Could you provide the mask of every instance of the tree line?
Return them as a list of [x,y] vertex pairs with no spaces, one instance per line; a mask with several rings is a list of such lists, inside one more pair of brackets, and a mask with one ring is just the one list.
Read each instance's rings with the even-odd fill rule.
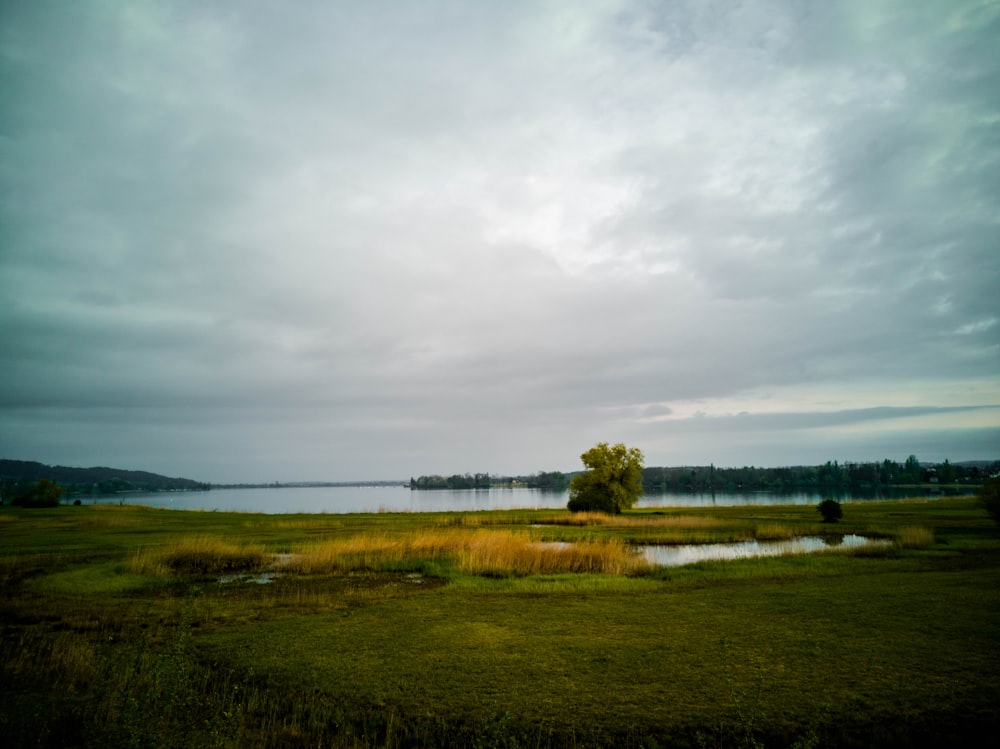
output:
[[[912,454],[902,463],[887,459],[880,462],[848,462],[828,461],[824,464],[811,466],[767,467],[748,466],[723,468],[714,466],[646,467],[642,469],[641,481],[645,493],[680,492],[742,491],[849,490],[875,490],[897,486],[928,484],[964,484],[977,485],[1000,473],[1000,461],[922,463]],[[571,480],[581,472],[551,471],[513,477],[492,475],[488,473],[442,475],[427,475],[409,479],[410,489],[484,489],[495,487],[513,486],[561,491],[568,488]]]
[[905,462],[901,463],[887,459],[880,462],[848,462],[828,461],[823,465],[770,468],[758,467],[720,468],[713,465],[698,467],[651,467],[643,469],[643,486],[646,492],[679,491],[787,491],[805,489],[876,489],[897,486],[928,484],[981,484],[1000,471],[1000,461],[951,464],[948,460],[938,463],[922,463],[912,454]]
[[[756,490],[780,491],[795,489],[821,490],[825,492],[843,490],[876,492],[892,486],[906,486],[960,484],[991,487],[999,482],[1000,462],[972,462],[955,465],[946,460],[938,464],[921,464],[913,454],[902,464],[887,459],[879,463],[846,463],[842,465],[835,461],[811,467],[757,468],[753,467],[718,469],[712,464],[706,468],[644,468],[642,450],[619,443],[614,445],[601,442],[580,456],[587,470],[574,475],[570,483],[567,507],[571,512],[589,511],[617,514],[633,506],[641,495],[651,492],[675,491]],[[836,522],[842,515],[840,505],[835,499],[825,499],[818,507],[826,522]]]
[[430,475],[423,475],[417,478],[411,478],[409,484],[411,489],[420,490],[449,489],[486,489],[494,487],[524,487],[559,491],[567,489],[571,477],[558,471],[542,472],[526,476],[495,476],[488,473],[464,474],[455,474],[450,476]]

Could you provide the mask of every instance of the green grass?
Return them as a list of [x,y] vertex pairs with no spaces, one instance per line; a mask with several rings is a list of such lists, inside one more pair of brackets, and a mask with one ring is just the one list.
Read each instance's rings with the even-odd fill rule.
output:
[[[824,526],[815,508],[796,506],[644,510],[609,519],[543,511],[313,516],[277,516],[98,507],[0,511],[0,723],[8,746],[553,746],[893,746],[965,744],[1000,727],[1000,534],[974,499],[846,503],[842,522]],[[572,572],[537,565],[536,542],[587,540],[591,545],[760,539],[822,533],[862,533],[895,540],[878,550],[699,564],[675,569]],[[282,566],[272,584],[217,583],[220,572],[267,568],[277,558]],[[489,540],[490,567],[463,564],[461,552]],[[322,564],[294,564],[321,549]]]

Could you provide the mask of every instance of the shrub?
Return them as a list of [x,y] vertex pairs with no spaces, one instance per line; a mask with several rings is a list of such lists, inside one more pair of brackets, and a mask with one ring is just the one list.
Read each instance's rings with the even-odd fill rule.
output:
[[841,505],[838,501],[831,499],[826,499],[819,503],[817,509],[823,517],[823,523],[834,523],[842,518],[842,510]]
[[46,507],[57,507],[65,491],[62,486],[48,479],[42,479],[37,482],[26,492],[14,498],[13,504],[25,507],[37,508]]
[[984,484],[979,493],[979,500],[996,523],[1000,525],[1000,479],[995,479]]

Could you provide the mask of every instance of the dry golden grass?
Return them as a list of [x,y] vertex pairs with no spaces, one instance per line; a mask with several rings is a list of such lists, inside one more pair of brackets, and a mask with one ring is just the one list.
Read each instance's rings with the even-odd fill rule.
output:
[[306,548],[292,556],[285,568],[289,571],[310,574],[376,569],[399,564],[405,560],[432,561],[449,560],[464,572],[478,575],[547,574],[566,572],[586,572],[616,574],[635,574],[648,568],[644,559],[619,540],[587,540],[571,544],[539,543],[526,534],[507,531],[455,528],[425,530],[399,536],[367,534],[329,540]]
[[252,530],[264,529],[269,531],[294,530],[321,531],[336,530],[344,527],[344,523],[334,517],[321,514],[307,517],[272,517],[256,518],[244,521],[242,525],[245,529]]
[[137,574],[159,576],[167,576],[173,574],[218,574],[261,569],[266,565],[270,557],[261,546],[235,543],[211,536],[189,536],[162,547],[147,547],[136,551],[126,563],[126,571]]
[[761,541],[766,540],[773,541],[788,540],[802,534],[791,527],[781,524],[773,523],[756,525],[754,534],[754,538]]
[[308,574],[318,574],[375,568],[391,562],[398,562],[404,558],[405,546],[399,539],[391,539],[387,536],[375,534],[362,534],[360,535],[329,539],[310,546],[292,555],[283,568],[288,572]]
[[474,533],[458,551],[457,560],[460,570],[477,575],[501,576],[509,574],[601,573],[619,575],[637,574],[648,569],[648,562],[618,539],[594,541],[589,540],[568,544],[534,542],[519,533]]
[[902,548],[927,548],[934,544],[934,531],[925,527],[913,526],[907,526],[899,529],[896,533],[895,539],[896,545]]
[[688,516],[670,516],[635,514],[613,515],[597,512],[590,512],[539,514],[524,515],[516,513],[500,513],[478,512],[465,514],[455,514],[442,521],[442,525],[449,527],[482,527],[540,525],[575,527],[644,528],[701,529],[717,528],[730,524],[717,518]]
[[536,524],[547,525],[577,526],[579,527],[596,526],[620,528],[647,528],[700,529],[716,528],[727,524],[717,518],[688,516],[614,515],[595,512],[579,512],[568,514],[564,513],[550,516],[543,516],[537,519]]

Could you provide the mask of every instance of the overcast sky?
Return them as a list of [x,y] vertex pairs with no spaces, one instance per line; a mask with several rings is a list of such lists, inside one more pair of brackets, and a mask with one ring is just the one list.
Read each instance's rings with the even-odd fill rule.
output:
[[0,457],[82,466],[109,465],[214,481],[353,480],[471,472],[518,473],[580,469],[579,455],[598,441],[625,442],[644,451],[647,465],[790,465],[833,460],[1000,458],[1000,3],[990,0],[813,2],[804,0],[281,2],[59,2],[3,0],[0,17]]

